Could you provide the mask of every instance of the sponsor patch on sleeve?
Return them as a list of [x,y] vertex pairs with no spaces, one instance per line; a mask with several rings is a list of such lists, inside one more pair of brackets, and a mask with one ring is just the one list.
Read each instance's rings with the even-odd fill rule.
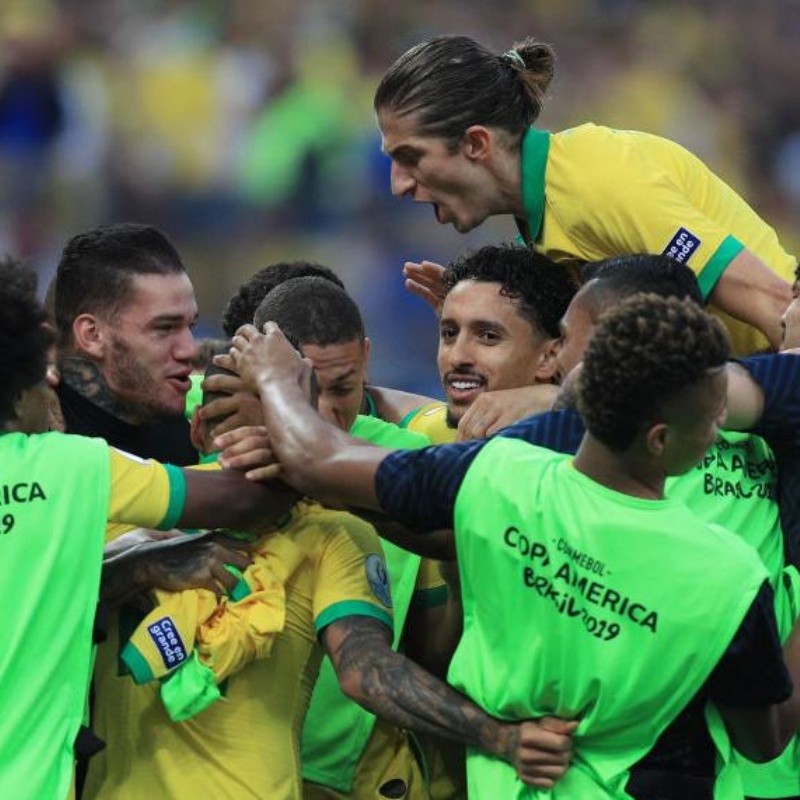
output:
[[186,649],[172,619],[167,616],[156,621],[148,626],[147,630],[160,654],[166,668],[170,670],[178,666],[187,659]]
[[701,240],[685,228],[681,227],[676,233],[667,245],[662,254],[667,256],[677,261],[682,264],[686,264],[693,254],[701,244]]
[[384,559],[380,555],[372,554],[367,557],[365,563],[366,575],[368,583],[373,594],[382,604],[388,608],[392,608],[392,602],[390,588],[390,583],[388,573]]

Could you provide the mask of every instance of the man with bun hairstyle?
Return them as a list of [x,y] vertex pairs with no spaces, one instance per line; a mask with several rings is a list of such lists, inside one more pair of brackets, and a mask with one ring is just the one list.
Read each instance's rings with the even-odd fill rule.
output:
[[[778,320],[789,299],[794,259],[783,249],[775,232],[745,201],[692,154],[674,142],[650,134],[618,130],[588,123],[554,134],[534,127],[555,69],[553,48],[528,37],[503,54],[496,54],[467,36],[440,36],[409,49],[385,73],[375,93],[374,104],[385,150],[392,160],[392,193],[433,205],[437,221],[465,233],[495,215],[513,215],[525,243],[567,268],[606,258],[644,252],[669,255],[695,271],[705,299],[743,324],[733,324],[735,350],[745,353],[781,341]],[[441,267],[430,262],[408,263],[405,269],[411,287],[436,304],[441,296]]]

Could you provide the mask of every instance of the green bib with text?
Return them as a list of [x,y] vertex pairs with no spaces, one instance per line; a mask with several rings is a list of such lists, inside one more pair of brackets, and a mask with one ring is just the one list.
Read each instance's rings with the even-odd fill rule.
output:
[[[464,634],[450,668],[449,681],[495,717],[520,720],[545,715],[580,719],[572,768],[549,794],[524,787],[511,767],[488,756],[470,753],[468,761],[469,790],[476,797],[550,797],[558,799],[625,798],[629,769],[650,750],[660,734],[700,689],[732,639],[767,574],[753,550],[729,531],[700,522],[680,501],[642,499],[612,491],[575,470],[571,458],[515,440],[497,439],[486,444],[468,472],[456,501],[456,540],[464,607]],[[720,722],[712,727],[720,769],[715,798],[741,797],[735,771],[728,769],[730,747]]]
[[0,733],[0,797],[30,800],[66,797],[72,776],[75,738],[82,721],[91,672],[92,628],[97,602],[110,488],[108,445],[102,440],[52,433],[31,436],[10,432],[0,436],[0,588],[0,611],[3,621],[3,645],[0,649],[0,706],[4,713]]

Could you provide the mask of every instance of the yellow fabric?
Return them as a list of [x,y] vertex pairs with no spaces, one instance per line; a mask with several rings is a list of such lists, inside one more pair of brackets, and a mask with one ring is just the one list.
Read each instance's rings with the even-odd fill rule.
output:
[[423,592],[440,589],[447,586],[441,574],[438,561],[433,559],[423,558],[421,561],[416,584],[415,585],[415,592]]
[[421,433],[429,437],[433,444],[444,444],[456,441],[457,429],[447,426],[447,407],[445,403],[437,401],[422,406],[414,412],[413,416],[407,419],[404,427],[410,430]]
[[[106,541],[112,540],[135,527],[143,527],[156,528],[164,519],[169,505],[171,486],[168,470],[161,464],[152,460],[145,461],[110,447],[111,492],[109,501],[108,522],[106,530]],[[127,524],[129,519],[139,521],[138,525]]]
[[84,800],[170,800],[193,797],[292,800],[300,797],[299,733],[322,656],[314,625],[354,614],[366,614],[390,621],[390,612],[373,592],[367,577],[367,559],[381,555],[380,543],[372,527],[354,516],[304,501],[298,505],[279,535],[289,539],[304,556],[294,569],[277,558],[272,570],[285,574],[286,612],[284,629],[274,637],[270,657],[253,660],[229,678],[224,699],[184,723],[171,723],[158,697],[157,683],[137,687],[128,677],[116,674],[120,632],[117,619],[113,620],[110,640],[99,648],[96,687],[95,729],[109,746],[91,761]]
[[[398,797],[404,800],[430,800],[421,770],[410,746],[407,733],[390,724],[378,719],[358,766],[352,791],[346,794],[329,787],[305,781],[303,787],[303,800],[378,800],[389,797]],[[405,786],[405,793],[388,793],[391,786],[396,789],[400,780]]]
[[[795,260],[781,247],[776,234],[729,186],[712,173],[699,159],[672,141],[646,134],[587,124],[551,135],[545,178],[545,204],[542,228],[536,248],[558,262],[593,261],[616,255],[644,252],[662,253],[681,227],[691,232],[701,242],[686,263],[699,276],[726,237],[733,236],[779,275],[792,282]],[[763,336],[736,321],[731,329],[735,345],[741,353],[768,346]]]
[[149,632],[151,626],[167,620],[180,639],[184,659],[195,647],[200,662],[212,670],[219,683],[254,659],[268,657],[276,633],[283,629],[285,621],[285,583],[307,554],[285,534],[273,534],[263,538],[252,556],[253,562],[242,575],[250,589],[250,594],[237,602],[224,597],[218,601],[213,592],[201,589],[178,592],[154,591],[153,598],[157,605],[138,626],[130,641],[149,666],[153,678],[161,678],[184,662],[172,664],[163,657],[156,640]]

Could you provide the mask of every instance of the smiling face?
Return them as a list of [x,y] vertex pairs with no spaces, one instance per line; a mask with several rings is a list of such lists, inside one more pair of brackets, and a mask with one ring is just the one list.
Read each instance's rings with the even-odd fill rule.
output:
[[391,188],[394,196],[408,196],[415,202],[432,204],[437,221],[441,224],[450,224],[461,233],[466,233],[482,223],[492,212],[493,184],[482,159],[474,157],[476,148],[465,133],[465,139],[452,149],[443,137],[417,135],[414,115],[399,115],[387,109],[378,111],[378,122],[382,136],[382,148],[391,159]]
[[106,345],[99,367],[109,389],[120,404],[129,408],[142,418],[178,417],[183,413],[186,395],[190,387],[191,361],[197,349],[192,331],[197,315],[197,307],[192,285],[186,273],[171,274],[139,274],[134,276],[127,299],[122,308],[106,320],[99,321]]
[[549,378],[553,340],[542,336],[519,312],[517,301],[501,294],[501,283],[467,280],[459,283],[447,294],[442,309],[438,355],[438,365],[448,407],[448,423],[454,427],[476,398],[483,392],[523,387]]

